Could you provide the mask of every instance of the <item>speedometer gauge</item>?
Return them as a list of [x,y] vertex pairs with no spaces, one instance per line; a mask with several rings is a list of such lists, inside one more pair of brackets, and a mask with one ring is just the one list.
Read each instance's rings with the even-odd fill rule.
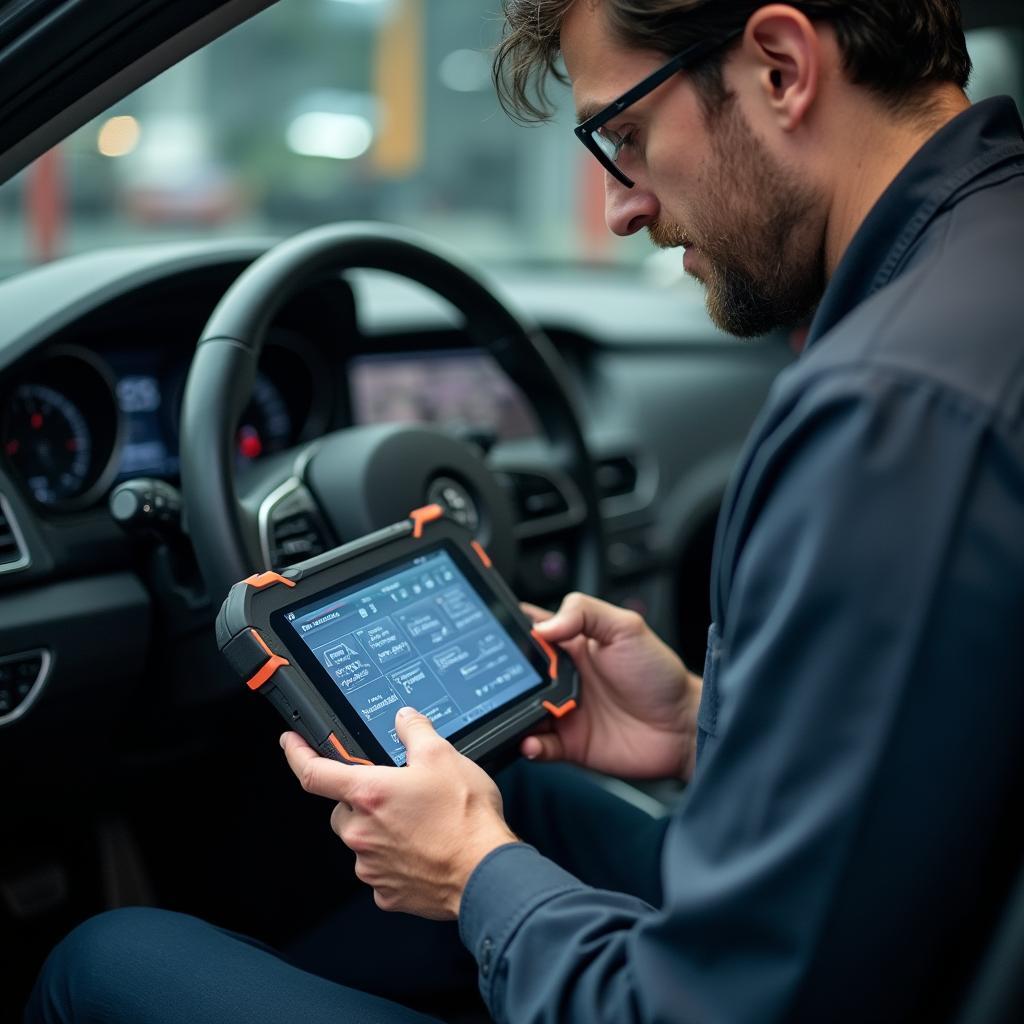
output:
[[85,418],[75,404],[57,390],[43,385],[25,384],[15,390],[4,425],[3,442],[7,456],[22,476],[36,500],[46,506],[78,497],[89,486],[93,454],[92,436]]
[[121,444],[121,423],[113,389],[113,381],[105,364],[88,350],[74,345],[56,345],[24,366],[16,380],[0,396],[0,441],[2,458],[36,503],[58,514],[86,509],[102,497],[114,474]]

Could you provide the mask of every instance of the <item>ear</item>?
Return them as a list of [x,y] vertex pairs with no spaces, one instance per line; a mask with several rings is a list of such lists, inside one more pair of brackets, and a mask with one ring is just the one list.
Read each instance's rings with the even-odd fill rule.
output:
[[803,13],[786,4],[771,4],[757,10],[748,21],[743,40],[744,53],[756,70],[759,95],[767,106],[769,114],[783,131],[792,132],[802,124],[817,96],[823,56],[820,37],[815,27]]

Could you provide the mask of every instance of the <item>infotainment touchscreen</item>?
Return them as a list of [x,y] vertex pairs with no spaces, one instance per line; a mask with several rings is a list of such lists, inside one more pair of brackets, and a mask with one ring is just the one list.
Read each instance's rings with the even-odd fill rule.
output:
[[431,719],[440,735],[454,740],[467,728],[546,683],[540,672],[517,644],[492,609],[458,566],[452,553],[441,546],[361,580],[329,590],[275,613],[272,620],[282,636],[289,629],[304,647],[298,651],[289,645],[322,691],[325,681],[356,713],[390,759],[399,766],[405,762],[405,751],[394,730],[395,715],[399,707],[410,704]]

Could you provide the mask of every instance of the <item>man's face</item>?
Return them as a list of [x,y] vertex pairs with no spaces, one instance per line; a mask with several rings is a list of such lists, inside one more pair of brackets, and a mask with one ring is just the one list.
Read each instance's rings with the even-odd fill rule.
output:
[[[646,227],[655,245],[686,248],[684,268],[706,286],[709,314],[722,329],[742,337],[756,336],[780,326],[792,326],[809,318],[825,287],[824,204],[816,190],[776,157],[751,128],[736,97],[728,98],[720,109],[705,110],[692,80],[685,74],[674,76],[609,124],[612,129],[630,139],[618,162],[636,185],[630,190],[606,174],[606,219],[612,232],[629,235]],[[561,31],[561,46],[579,113],[587,116],[622,94],[664,62],[665,55],[627,49],[611,37],[600,6],[584,0],[572,6]]]

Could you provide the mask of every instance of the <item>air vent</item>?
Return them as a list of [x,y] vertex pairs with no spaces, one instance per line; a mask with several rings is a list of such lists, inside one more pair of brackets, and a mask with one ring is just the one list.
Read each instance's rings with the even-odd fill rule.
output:
[[501,474],[508,486],[514,500],[520,522],[566,513],[569,507],[565,496],[555,483],[546,477],[538,474],[519,472],[509,472]]
[[4,498],[0,496],[0,572],[10,572],[23,568],[29,564],[29,558],[18,526],[8,503]]
[[599,493],[602,498],[610,498],[623,496],[631,494],[636,490],[638,475],[638,470],[634,459],[628,455],[598,460],[596,471],[596,480]]

